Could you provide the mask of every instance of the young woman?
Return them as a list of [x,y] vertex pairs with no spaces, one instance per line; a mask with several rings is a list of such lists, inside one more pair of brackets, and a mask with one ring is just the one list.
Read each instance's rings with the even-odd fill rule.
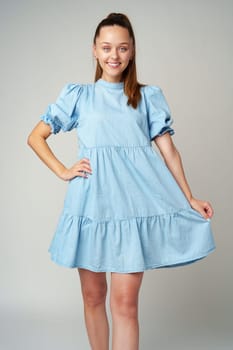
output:
[[[106,313],[105,304],[107,291],[106,272],[111,272],[110,301],[113,328],[112,350],[137,350],[139,345],[138,298],[144,270],[188,264],[203,258],[216,248],[214,242],[209,220],[214,214],[210,203],[193,197],[185,176],[180,155],[171,137],[174,133],[170,111],[162,91],[158,86],[148,86],[139,84],[137,80],[135,58],[135,38],[129,19],[123,14],[113,13],[99,23],[94,36],[93,52],[97,62],[95,84],[67,84],[62,90],[56,102],[50,105],[29,136],[28,143],[46,165],[61,179],[69,182],[63,210],[50,248],[51,256],[54,262],[67,267],[78,268],[83,296],[86,326],[92,350],[109,350],[109,326]],[[77,128],[79,144],[79,160],[69,169],[56,158],[46,141],[51,134],[57,134],[60,130],[67,131]],[[163,160],[152,147],[151,141],[155,142],[162,156]]]

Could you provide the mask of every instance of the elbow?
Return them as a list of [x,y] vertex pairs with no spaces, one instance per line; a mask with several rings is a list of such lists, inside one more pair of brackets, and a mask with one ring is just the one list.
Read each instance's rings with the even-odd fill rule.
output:
[[37,148],[39,144],[43,143],[51,134],[51,131],[50,126],[41,122],[30,132],[30,133],[27,138],[27,145],[34,149],[35,148]]
[[39,141],[39,136],[33,131],[28,135],[27,140],[27,145],[33,149],[35,148]]
[[180,153],[176,147],[175,144],[172,151],[173,156],[180,157]]
[[164,158],[170,158],[179,157],[180,155],[178,150],[174,144],[173,143],[169,145],[170,146],[160,150],[160,152]]
[[27,145],[31,147],[32,142],[32,138],[30,133],[27,139]]
[[27,145],[30,147],[32,147],[34,138],[32,133],[30,133],[27,139]]
[[170,153],[170,158],[173,160],[178,158],[179,160],[181,157],[181,156],[178,150],[175,146],[175,144]]
[[181,159],[181,156],[179,152],[175,146],[175,145],[166,152],[166,151],[162,153],[162,156],[166,164],[171,163],[178,159]]

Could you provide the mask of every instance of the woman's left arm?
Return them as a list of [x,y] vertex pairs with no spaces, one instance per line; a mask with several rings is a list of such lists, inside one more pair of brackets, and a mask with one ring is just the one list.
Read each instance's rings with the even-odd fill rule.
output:
[[167,166],[171,172],[189,202],[192,208],[199,212],[205,219],[211,218],[213,215],[213,209],[210,203],[206,201],[199,200],[193,197],[191,190],[186,179],[184,171],[180,154],[174,144],[170,134],[166,133],[161,136],[154,137],[154,141],[158,148]]

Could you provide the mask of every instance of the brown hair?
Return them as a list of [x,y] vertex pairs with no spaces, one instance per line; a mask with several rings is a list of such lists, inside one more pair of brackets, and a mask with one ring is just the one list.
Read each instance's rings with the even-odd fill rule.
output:
[[[96,39],[99,35],[102,27],[109,26],[117,25],[127,29],[129,33],[129,35],[133,42],[134,51],[133,52],[133,56],[129,63],[127,67],[124,71],[122,76],[124,83],[124,91],[128,99],[128,105],[132,105],[133,108],[136,108],[141,98],[140,88],[142,85],[138,83],[137,78],[136,66],[135,57],[135,49],[136,51],[135,42],[135,38],[132,26],[127,16],[123,14],[119,13],[111,13],[99,23],[96,29],[93,42],[96,44]],[[95,81],[101,78],[103,71],[97,59],[96,71],[95,76]]]

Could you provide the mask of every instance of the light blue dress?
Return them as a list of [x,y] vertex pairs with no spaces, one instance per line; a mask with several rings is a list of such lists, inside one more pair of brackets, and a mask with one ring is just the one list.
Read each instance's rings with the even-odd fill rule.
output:
[[66,84],[55,103],[49,105],[46,112],[41,118],[45,123],[49,124],[54,135],[61,130],[66,131],[77,128],[79,147],[78,159],[85,157],[90,160],[92,174],[87,179],[79,176],[69,182],[62,212],[49,249],[53,261],[62,266],[83,268],[97,272],[107,271],[122,273],[137,272],[156,268],[178,266],[188,264],[203,258],[215,249],[215,245],[211,227],[210,219],[206,220],[196,211],[192,209],[188,201],[161,157],[153,147],[151,142],[154,137],[168,132],[173,136],[174,130],[170,127],[173,122],[167,102],[160,87],[156,86],[145,86],[141,88],[142,98],[136,110],[128,105],[123,83],[111,83],[101,79],[92,84]]

